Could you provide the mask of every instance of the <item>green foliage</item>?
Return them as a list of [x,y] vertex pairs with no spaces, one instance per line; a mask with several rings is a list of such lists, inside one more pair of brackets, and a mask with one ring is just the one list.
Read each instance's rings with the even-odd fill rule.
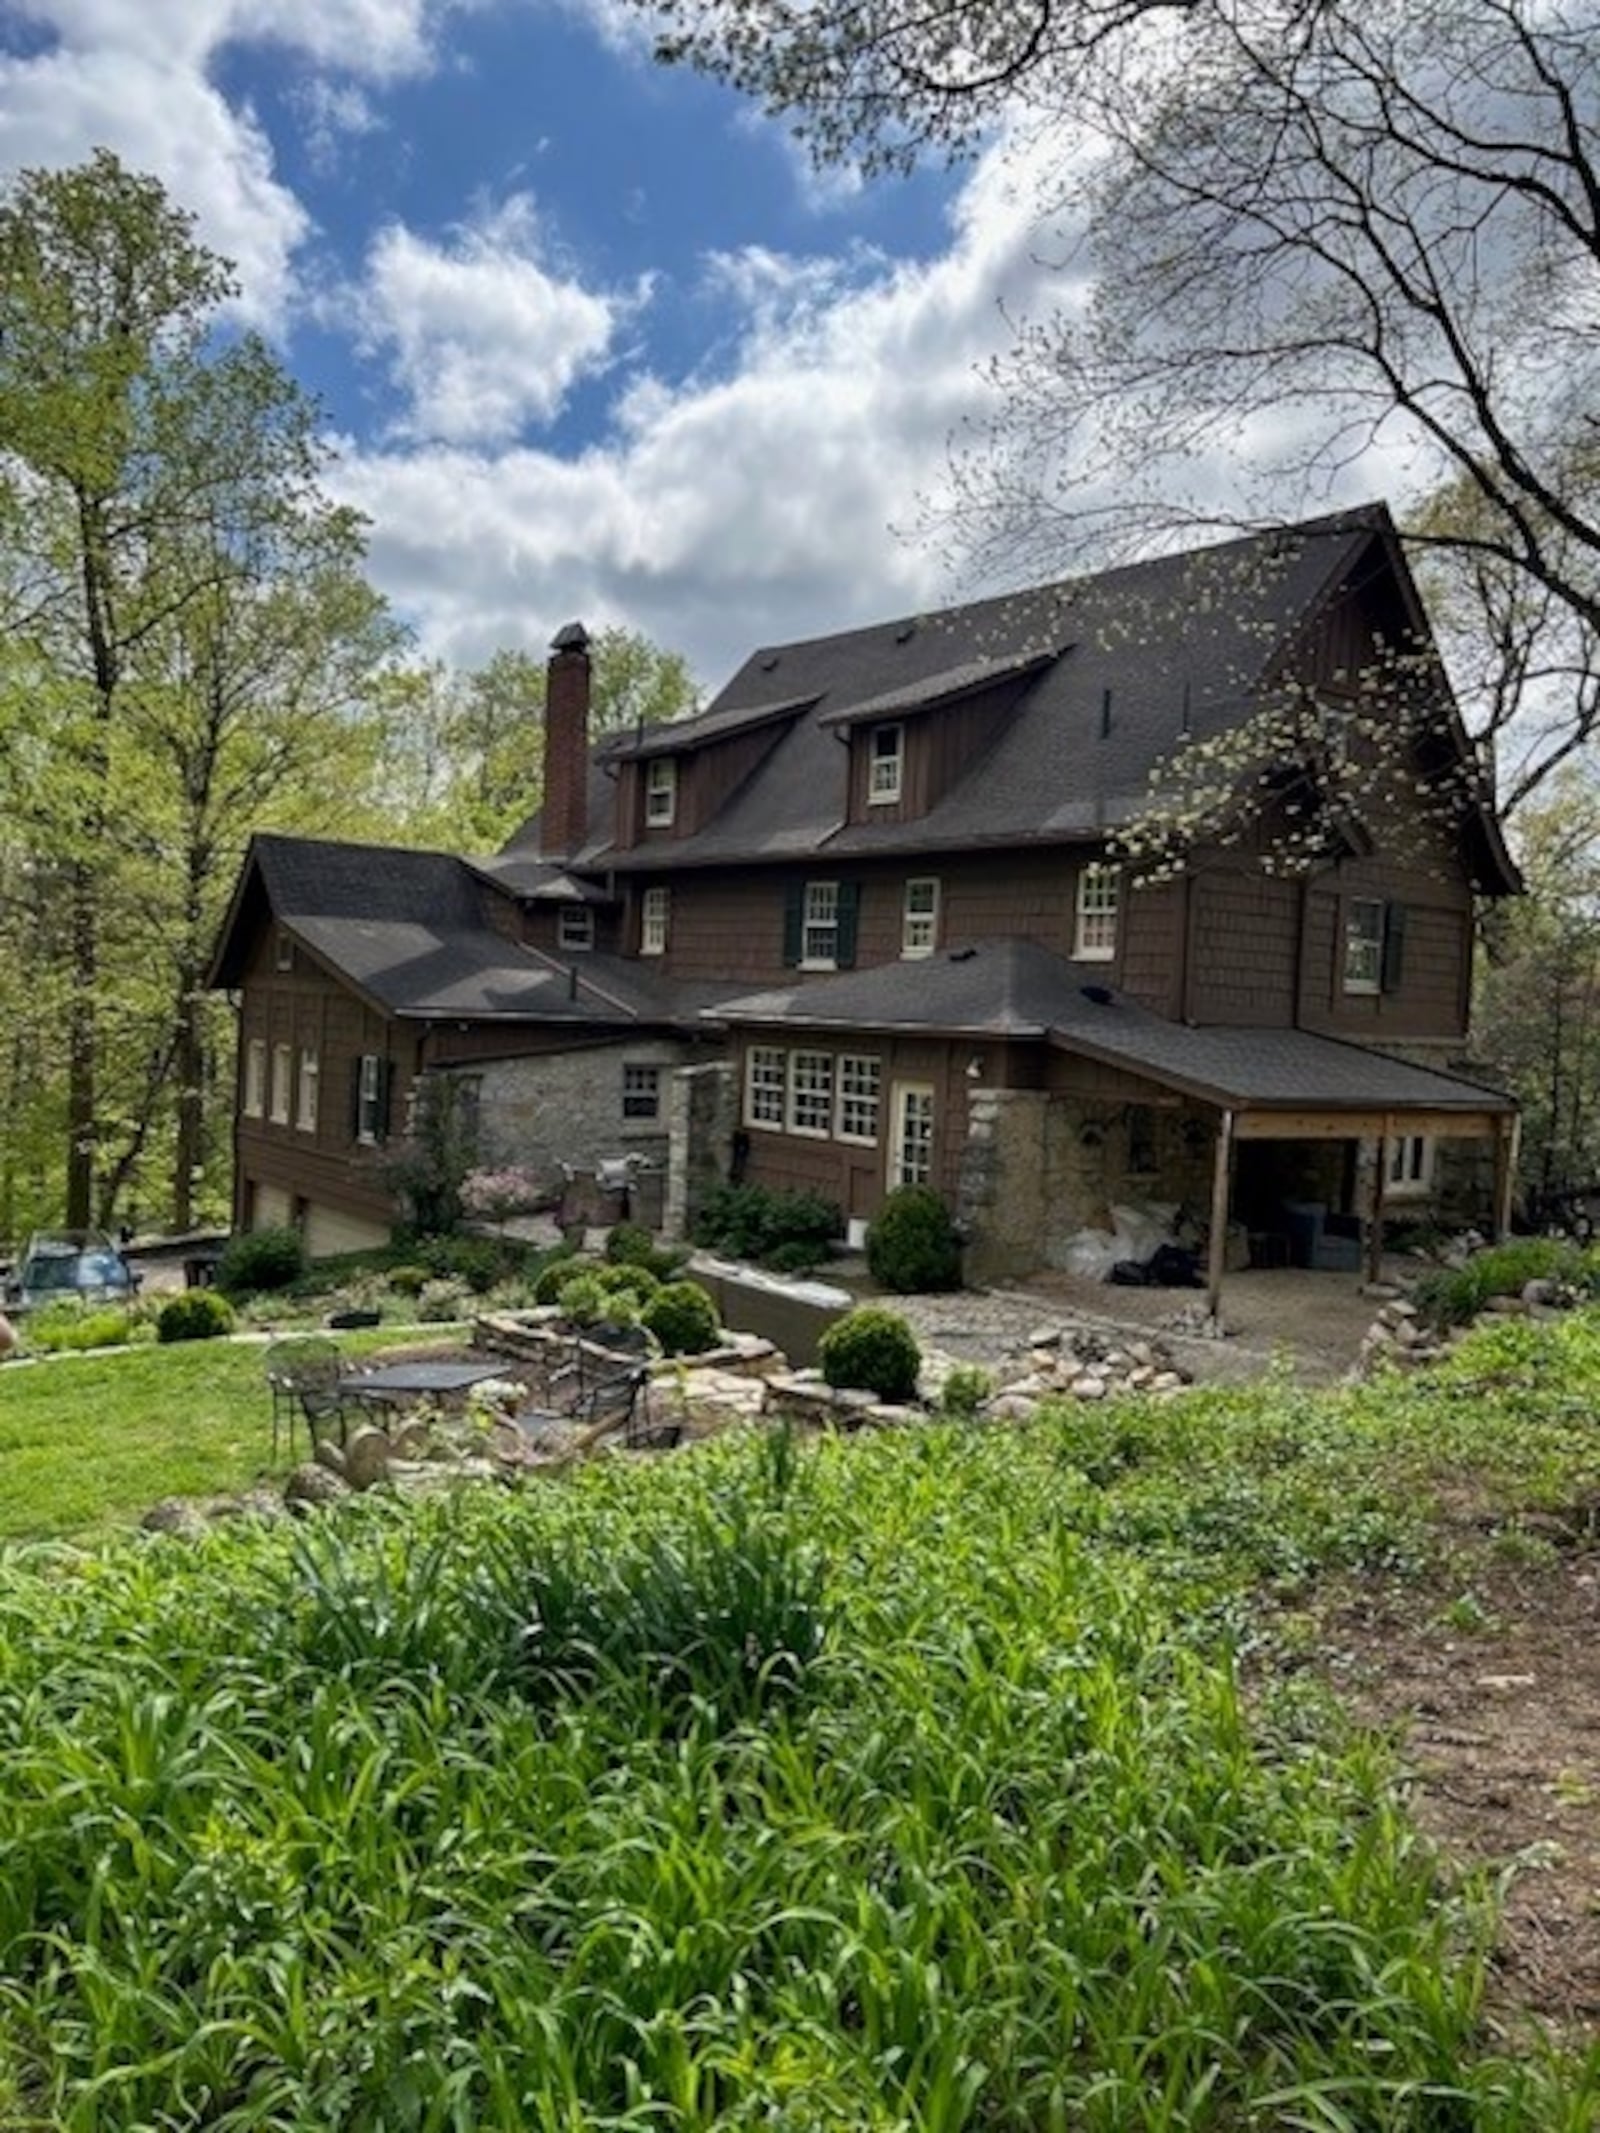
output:
[[804,1271],[823,1263],[844,1226],[838,1205],[813,1192],[772,1190],[755,1184],[723,1185],[709,1192],[694,1225],[695,1242],[733,1257],[770,1266],[781,1253],[787,1272]]
[[389,1269],[386,1278],[390,1287],[399,1295],[413,1298],[420,1294],[430,1277],[430,1269],[425,1263],[401,1263]]
[[627,1295],[642,1305],[659,1293],[663,1283],[647,1265],[624,1263],[601,1266],[595,1277],[604,1292],[611,1297]]
[[476,1160],[476,1113],[463,1096],[458,1078],[444,1071],[422,1074],[412,1090],[410,1131],[383,1165],[384,1181],[403,1203],[406,1227],[418,1238],[426,1240],[453,1236],[463,1220],[462,1188]]
[[419,1294],[416,1303],[417,1320],[422,1323],[448,1323],[467,1317],[474,1294],[463,1282],[446,1277],[429,1279]]
[[909,1324],[899,1314],[877,1306],[866,1306],[850,1311],[826,1329],[819,1342],[819,1363],[826,1382],[835,1387],[868,1390],[884,1401],[903,1402],[915,1399],[921,1360],[920,1347]]
[[125,1305],[84,1305],[64,1300],[43,1307],[29,1314],[21,1323],[22,1344],[34,1353],[77,1352],[124,1344],[132,1338],[141,1321],[139,1312]]
[[961,1253],[953,1221],[941,1197],[927,1186],[902,1186],[891,1192],[867,1229],[868,1270],[876,1283],[900,1293],[944,1291],[960,1287]]
[[596,1270],[570,1273],[559,1289],[555,1300],[562,1314],[579,1327],[591,1326],[606,1317],[612,1300],[600,1278],[600,1271]]
[[1559,1239],[1531,1237],[1515,1239],[1475,1253],[1459,1267],[1435,1269],[1415,1284],[1414,1299],[1423,1315],[1435,1324],[1446,1326],[1468,1323],[1496,1297],[1519,1295],[1529,1281],[1548,1278],[1580,1296],[1593,1295],[1600,1286],[1600,1261],[1579,1247]]
[[534,1301],[541,1306],[558,1303],[562,1288],[579,1272],[595,1270],[599,1262],[584,1257],[568,1245],[554,1248],[551,1256],[541,1268],[533,1283]]
[[644,1267],[660,1281],[669,1280],[686,1261],[688,1254],[683,1246],[657,1245],[650,1231],[637,1224],[621,1223],[608,1232],[604,1254],[609,1263]]
[[513,1259],[499,1241],[463,1236],[442,1236],[428,1239],[418,1246],[417,1259],[434,1278],[452,1280],[479,1296],[488,1294],[503,1276]]
[[235,1297],[258,1292],[275,1292],[289,1288],[306,1273],[307,1259],[303,1239],[297,1230],[286,1227],[269,1227],[230,1237],[216,1266],[214,1286],[228,1296]]
[[993,1379],[988,1371],[977,1365],[961,1364],[951,1370],[941,1390],[939,1402],[940,1412],[953,1419],[973,1420],[991,1396],[994,1389]]
[[664,1284],[646,1303],[640,1317],[667,1355],[700,1354],[716,1345],[720,1331],[715,1304],[706,1290],[697,1282],[685,1279]]
[[156,1318],[157,1340],[163,1344],[217,1338],[233,1331],[236,1316],[226,1297],[214,1290],[196,1289],[172,1297],[162,1304]]

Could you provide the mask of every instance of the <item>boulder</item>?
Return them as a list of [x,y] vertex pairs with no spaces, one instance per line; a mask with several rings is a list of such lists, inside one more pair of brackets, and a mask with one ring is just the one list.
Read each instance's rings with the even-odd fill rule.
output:
[[298,1515],[305,1515],[314,1509],[332,1504],[351,1493],[348,1484],[341,1475],[318,1463],[308,1462],[300,1465],[290,1475],[284,1487],[284,1503]]
[[344,1449],[343,1476],[353,1490],[363,1491],[380,1483],[387,1477],[391,1456],[391,1446],[385,1431],[373,1425],[362,1425],[351,1434]]

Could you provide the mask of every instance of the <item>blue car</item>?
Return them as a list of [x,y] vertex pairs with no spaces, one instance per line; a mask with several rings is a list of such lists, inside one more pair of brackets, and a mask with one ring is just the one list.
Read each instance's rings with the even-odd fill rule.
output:
[[27,1310],[67,1299],[85,1303],[127,1302],[137,1294],[140,1277],[114,1243],[99,1231],[40,1232],[33,1236],[5,1290],[6,1307],[11,1310]]

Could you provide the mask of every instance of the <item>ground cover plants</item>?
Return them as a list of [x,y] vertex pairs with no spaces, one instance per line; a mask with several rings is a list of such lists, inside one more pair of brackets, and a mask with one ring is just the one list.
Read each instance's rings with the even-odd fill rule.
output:
[[[1018,1431],[946,1424],[858,1439],[733,1436],[660,1462],[599,1461],[561,1484],[399,1508],[367,1500],[312,1526],[13,1559],[0,1566],[0,2121],[88,2128],[905,2128],[1124,2133],[1579,2133],[1600,2108],[1600,2058],[1499,2042],[1481,2019],[1491,1889],[1443,1870],[1408,1820],[1392,1754],[1264,1663],[1322,1586],[1425,1582],[1441,1571],[1437,1505],[1472,1489],[1475,1520],[1512,1529],[1531,1506],[1596,1500],[1600,1334],[1578,1319],[1475,1335],[1430,1385],[1408,1380],[1326,1396],[1279,1385],[1051,1414]],[[1241,1695],[1241,1653],[1268,1684]]]

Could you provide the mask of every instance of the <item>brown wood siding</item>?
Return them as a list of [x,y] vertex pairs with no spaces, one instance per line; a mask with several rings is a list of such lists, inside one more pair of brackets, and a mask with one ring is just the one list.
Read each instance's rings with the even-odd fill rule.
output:
[[[1309,886],[1306,901],[1299,993],[1299,1023],[1307,1029],[1358,1041],[1461,1040],[1466,1036],[1472,956],[1472,897],[1465,879],[1374,859],[1346,862]],[[1347,994],[1342,983],[1347,904],[1356,897],[1403,906],[1405,935],[1399,984],[1391,991]]]
[[1184,1014],[1195,1023],[1280,1028],[1293,1023],[1300,933],[1300,885],[1240,869],[1199,872],[1190,876],[1188,932],[1190,967]]
[[[575,962],[582,970],[585,957],[592,951],[564,949],[559,944],[559,908],[548,903],[539,903],[526,906],[519,937],[524,944],[564,961]],[[621,946],[622,925],[620,912],[615,909],[597,910],[594,917],[594,953],[616,953]]]
[[[419,1039],[414,1027],[379,1014],[298,946],[289,972],[275,968],[274,927],[263,927],[247,959],[241,995],[237,1081],[237,1200],[241,1207],[248,1187],[266,1185],[312,1203],[341,1208],[379,1221],[392,1218],[396,1204],[381,1174],[393,1144],[403,1132],[416,1073]],[[270,1115],[272,1046],[284,1042],[291,1047],[290,1119],[286,1125],[243,1115],[247,1043],[254,1037],[267,1043],[267,1106]],[[352,1088],[359,1058],[371,1052],[391,1062],[389,1142],[373,1147],[357,1144],[352,1135]],[[318,1058],[318,1119],[314,1134],[296,1125],[300,1048],[315,1048]]]
[[[850,728],[847,813],[850,822],[883,824],[920,819],[973,767],[1001,731],[1023,691],[1013,679],[936,710],[901,719],[891,716]],[[902,796],[896,803],[872,803],[868,798],[872,736],[875,726],[901,724],[904,737]]]
[[1188,882],[1182,880],[1140,887],[1125,884],[1119,921],[1118,981],[1129,996],[1154,1012],[1176,1019],[1182,1012],[1182,982]]

